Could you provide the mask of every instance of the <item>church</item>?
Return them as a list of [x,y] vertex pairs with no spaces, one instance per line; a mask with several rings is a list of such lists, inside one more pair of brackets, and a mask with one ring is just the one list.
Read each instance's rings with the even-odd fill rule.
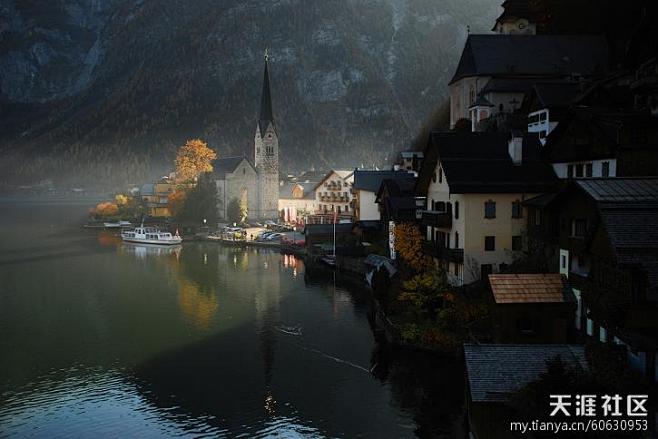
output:
[[213,162],[213,174],[216,184],[218,217],[220,221],[228,222],[228,207],[232,200],[237,200],[242,207],[246,207],[248,220],[276,219],[278,215],[279,177],[279,146],[277,128],[273,117],[268,66],[268,56],[266,51],[264,74],[259,117],[256,127],[254,141],[254,158],[253,162],[244,156],[231,157],[218,159]]

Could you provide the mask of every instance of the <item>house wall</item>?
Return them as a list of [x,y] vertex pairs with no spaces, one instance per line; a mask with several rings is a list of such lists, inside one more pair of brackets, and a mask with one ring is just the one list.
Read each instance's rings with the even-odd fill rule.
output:
[[296,222],[304,220],[301,215],[305,210],[309,215],[315,212],[317,208],[317,203],[314,199],[294,198],[280,198],[278,201],[278,206],[279,214],[280,216],[283,210],[285,220],[292,222]]
[[[345,178],[332,171],[331,175],[323,180],[315,189],[315,200],[317,204],[317,211],[314,213],[324,213],[331,214],[339,208],[342,215],[346,214],[351,215],[352,211],[351,204],[353,198],[352,193],[352,186],[354,179],[353,174]],[[344,197],[343,201],[332,201],[322,198],[325,194],[330,196],[332,194],[340,195]],[[340,184],[340,190],[332,190],[327,186],[332,183]]]
[[378,206],[376,202],[376,193],[364,190],[358,190],[359,214],[357,220],[380,220],[380,214]]
[[602,177],[602,170],[604,161],[609,163],[609,177],[613,177],[617,176],[617,160],[613,157],[608,159],[594,160],[573,162],[555,163],[552,164],[554,171],[558,178],[563,179],[568,178],[568,166],[571,165],[581,164],[585,167],[587,163],[592,163],[592,177]]
[[[464,230],[463,237],[464,259],[464,274],[463,279],[464,283],[469,283],[479,279],[481,264],[491,264],[494,273],[499,272],[501,264],[509,264],[513,261],[512,242],[512,236],[522,236],[525,229],[525,218],[512,218],[512,203],[517,200],[522,201],[536,194],[516,194],[465,194],[461,209],[460,215],[464,215]],[[487,219],[483,216],[485,212],[485,202],[491,200],[496,203],[496,218]],[[485,251],[485,236],[495,236],[495,251]]]
[[474,103],[478,93],[486,84],[490,79],[490,77],[467,77],[459,80],[449,85],[450,105],[450,127],[453,128],[456,122],[461,118],[470,119],[468,108]]
[[494,341],[498,343],[565,343],[569,341],[570,328],[573,327],[576,303],[544,303],[532,304],[497,304],[495,308]]

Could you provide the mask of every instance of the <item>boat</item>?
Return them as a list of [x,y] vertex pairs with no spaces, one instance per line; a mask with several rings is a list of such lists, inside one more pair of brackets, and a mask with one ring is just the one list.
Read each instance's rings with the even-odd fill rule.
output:
[[121,220],[117,222],[104,222],[103,225],[106,228],[120,228],[132,226],[130,221],[125,221]]
[[173,236],[170,232],[162,231],[154,227],[145,227],[142,225],[133,229],[122,229],[121,236],[124,242],[148,244],[161,245],[176,245],[181,243],[182,239],[178,233],[178,230]]

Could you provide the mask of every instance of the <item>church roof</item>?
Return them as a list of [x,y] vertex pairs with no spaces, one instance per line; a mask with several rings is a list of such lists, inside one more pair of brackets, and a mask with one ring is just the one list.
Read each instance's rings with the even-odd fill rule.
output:
[[469,35],[464,48],[455,74],[449,84],[451,84],[465,77],[480,76],[506,76],[510,77],[529,76],[557,77],[574,74],[588,75],[605,73],[608,65],[608,48],[604,37],[583,35],[487,35]]
[[269,75],[267,58],[265,62],[263,84],[260,109],[259,122],[258,124],[261,136],[264,136],[265,131],[270,123],[274,126],[274,121],[272,107]]
[[246,157],[242,156],[235,156],[233,157],[229,157],[217,159],[212,162],[213,170],[213,174],[217,177],[221,179],[225,178],[225,175],[234,172],[240,163],[244,160],[253,168],[253,166]]

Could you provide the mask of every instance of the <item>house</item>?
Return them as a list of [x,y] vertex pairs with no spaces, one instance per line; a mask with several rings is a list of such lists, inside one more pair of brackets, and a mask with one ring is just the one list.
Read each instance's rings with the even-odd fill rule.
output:
[[575,327],[585,336],[603,342],[612,342],[628,346],[629,362],[648,378],[658,379],[657,363],[658,315],[658,178],[618,178],[574,179],[558,193],[542,202],[528,200],[529,223],[528,234],[540,237],[543,247],[551,247],[559,272],[568,277],[576,299]]
[[354,170],[331,170],[325,174],[323,178],[315,185],[314,189],[317,208],[313,214],[308,216],[308,222],[317,224],[328,223],[335,221],[352,221],[352,213],[351,209],[352,201],[352,187],[354,180]]
[[418,172],[422,164],[423,158],[423,151],[404,151],[400,152],[398,157],[397,162],[394,166],[394,170],[403,170],[411,172]]
[[654,175],[658,166],[658,118],[651,116],[648,111],[623,110],[588,107],[573,107],[549,135],[545,147],[545,156],[552,165],[559,178],[618,177]]
[[353,214],[355,221],[361,221],[380,220],[380,215],[379,208],[376,202],[376,195],[384,179],[414,179],[414,176],[406,171],[400,171],[390,170],[386,171],[368,170],[355,170],[353,175],[354,177],[354,183],[352,188],[353,202]]
[[534,84],[531,91],[525,97],[522,106],[522,112],[528,114],[527,127],[527,131],[531,133],[538,133],[540,141],[543,146],[546,142],[547,136],[551,133],[566,114],[571,105],[575,103],[580,95],[589,87],[590,83],[582,79],[577,81],[565,81],[543,82]]
[[280,183],[279,204],[280,219],[286,222],[304,224],[306,216],[314,213],[317,209],[317,204],[316,195],[314,189],[318,182],[305,181],[283,182]]
[[489,87],[488,93],[495,93],[497,102],[489,107],[489,114],[506,113],[512,114],[521,106],[523,90],[528,90],[532,83],[577,78],[599,77],[607,72],[609,60],[607,43],[603,37],[580,35],[532,35],[489,34],[485,35],[469,35],[454,75],[449,83],[450,105],[450,127],[454,127],[458,119],[471,119],[476,101],[490,81],[497,80]]
[[468,284],[480,279],[486,279],[488,274],[498,272],[513,260],[515,253],[522,249],[525,225],[523,201],[542,193],[555,191],[557,180],[550,166],[540,161],[539,152],[540,145],[537,136],[527,134],[490,132],[435,132],[430,135],[423,165],[417,182],[417,195],[427,197],[427,210],[422,213],[422,223],[426,228],[427,252],[447,270],[450,282],[456,285]]
[[390,255],[394,254],[392,247],[395,245],[394,230],[396,224],[407,222],[411,222],[419,224],[422,217],[422,211],[426,209],[425,201],[425,197],[418,197],[415,190],[417,178],[410,174],[406,178],[384,179],[377,193],[376,200],[379,210],[382,225],[385,235],[389,237],[386,246]]
[[424,197],[417,197],[415,191],[417,178],[412,175],[409,175],[403,178],[388,178],[383,180],[377,192],[375,202],[377,203],[381,220],[385,224],[391,221],[396,222],[419,222],[422,216],[422,211],[425,210],[425,201]]
[[489,282],[493,301],[494,343],[564,343],[568,341],[575,316],[576,301],[570,286],[563,275],[555,273],[546,274],[489,274]]
[[464,350],[466,369],[466,394],[467,418],[470,437],[476,439],[505,439],[510,437],[510,421],[521,421],[514,418],[515,414],[507,404],[512,396],[526,385],[540,378],[547,370],[547,362],[558,357],[567,365],[575,369],[584,370],[588,369],[584,346],[560,344],[535,345],[523,344],[464,344]]
[[154,217],[170,217],[171,213],[169,209],[168,198],[170,193],[174,190],[174,186],[170,183],[168,179],[164,178],[158,182],[151,184],[145,184],[140,187],[140,196],[146,207],[147,215]]
[[279,194],[279,143],[278,130],[273,116],[268,59],[266,53],[259,117],[257,121],[254,139],[254,159],[253,163],[244,157],[231,157],[216,160],[213,164],[213,173],[216,183],[218,216],[221,221],[228,221],[227,212],[228,204],[233,200],[237,200],[242,206],[247,207],[247,219],[276,219],[279,214],[278,204]]

